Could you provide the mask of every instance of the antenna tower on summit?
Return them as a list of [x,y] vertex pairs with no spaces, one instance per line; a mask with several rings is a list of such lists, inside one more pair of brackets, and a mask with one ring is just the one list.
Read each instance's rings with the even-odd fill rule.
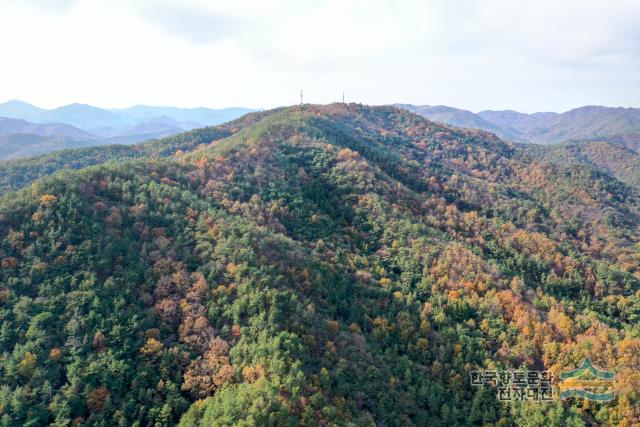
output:
[[300,105],[303,105],[303,92],[301,88],[300,95]]
[[342,101],[343,105],[345,103],[345,99],[344,90],[342,92]]

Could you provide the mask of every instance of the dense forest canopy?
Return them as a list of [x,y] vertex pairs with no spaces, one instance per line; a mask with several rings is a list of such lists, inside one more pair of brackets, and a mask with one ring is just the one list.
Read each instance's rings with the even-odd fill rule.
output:
[[536,158],[556,163],[573,165],[586,164],[598,169],[615,177],[619,180],[629,185],[640,188],[640,156],[636,150],[627,147],[619,141],[587,140],[585,141],[568,141],[560,144],[546,145],[540,145],[530,144],[522,147],[526,152]]
[[[634,425],[640,418],[640,199],[636,188],[584,163],[550,162],[485,132],[451,128],[392,107],[334,104],[326,106],[306,105],[255,113],[230,123],[138,146],[60,153],[60,161],[88,167],[40,179],[0,200],[0,425],[204,426],[215,425],[458,425],[533,426]],[[575,398],[551,403],[499,402],[492,387],[471,387],[468,375],[478,369],[531,369],[559,371],[579,367],[585,357],[616,373],[616,400],[597,404]],[[27,183],[2,183],[6,191]]]

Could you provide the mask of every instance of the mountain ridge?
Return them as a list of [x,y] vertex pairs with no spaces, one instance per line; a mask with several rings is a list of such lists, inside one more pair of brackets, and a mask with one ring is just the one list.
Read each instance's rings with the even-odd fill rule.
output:
[[[497,111],[493,110],[485,110],[478,113],[447,107],[451,113],[447,115],[432,109],[434,107],[405,104],[403,107],[429,118],[456,126],[465,126],[470,124],[475,127],[493,132],[502,138],[516,141],[543,144],[552,144],[570,140],[621,139],[630,148],[634,150],[638,148],[637,140],[640,135],[640,109],[634,108],[594,106],[583,106],[562,113],[544,112],[529,114],[508,110]],[[461,115],[465,115],[465,121],[460,120]]]
[[102,138],[83,130],[67,124],[57,123],[34,124],[25,120],[0,117],[0,160],[8,160],[29,157],[61,149],[97,145],[105,142]]
[[40,136],[66,136],[78,139],[82,138],[87,139],[99,139],[99,137],[88,132],[68,124],[60,123],[46,123],[42,124],[32,123],[22,119],[13,119],[4,117],[0,117],[0,136],[9,135],[15,133],[19,133],[34,134]]

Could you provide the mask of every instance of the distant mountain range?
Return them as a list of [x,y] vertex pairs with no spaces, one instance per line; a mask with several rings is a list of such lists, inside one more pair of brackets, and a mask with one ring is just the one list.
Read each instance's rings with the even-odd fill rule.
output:
[[[106,109],[84,104],[72,104],[53,109],[45,109],[17,100],[13,100],[0,104],[0,160],[29,157],[60,149],[117,143],[128,144],[169,136],[193,129],[227,122],[254,110],[243,108],[227,108],[223,109],[162,107],[139,105],[127,108]],[[479,129],[489,131],[506,140],[523,143],[550,144],[571,141],[604,141],[623,145],[636,152],[640,151],[640,108],[614,108],[599,106],[585,106],[562,113],[546,112],[527,114],[510,110],[500,111],[485,110],[477,113],[447,106],[395,104],[400,107],[421,115],[431,120],[459,127]]]
[[7,159],[27,157],[59,149],[114,143],[129,144],[152,139],[165,137],[193,129],[227,122],[254,110],[243,108],[231,108],[219,109],[197,108],[188,109],[173,107],[157,107],[141,105],[120,109],[104,109],[84,104],[72,104],[53,109],[44,109],[19,100],[11,100],[0,105],[0,159]]
[[31,134],[44,137],[63,136],[75,139],[89,139],[96,138],[96,136],[79,128],[70,125],[59,123],[53,123],[37,124],[29,122],[25,120],[0,117],[0,136],[16,134]]
[[104,144],[104,139],[88,132],[70,125],[59,123],[34,124],[25,120],[0,117],[0,159],[9,159],[26,157],[60,149],[83,147],[100,144]]
[[527,114],[509,110],[503,111],[484,110],[478,113],[445,106],[419,106],[407,104],[395,104],[397,106],[419,114],[431,120],[455,126],[482,129],[494,133],[504,139],[520,142],[528,142],[542,144],[550,144],[567,141],[588,140],[603,140],[621,142],[630,148],[636,150],[640,147],[640,109],[632,108],[614,108],[599,106],[585,106],[562,113],[546,112]]
[[514,130],[508,129],[504,126],[495,124],[470,111],[446,106],[431,106],[425,105],[419,106],[408,104],[396,104],[395,106],[408,110],[431,120],[459,127],[480,129],[488,131],[507,139],[513,139],[514,135]]

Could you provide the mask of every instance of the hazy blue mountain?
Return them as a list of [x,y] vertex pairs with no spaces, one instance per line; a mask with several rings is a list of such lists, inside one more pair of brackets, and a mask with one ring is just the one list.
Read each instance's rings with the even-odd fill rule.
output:
[[543,127],[546,122],[559,115],[558,113],[550,112],[541,112],[530,114],[522,113],[511,110],[496,111],[490,110],[485,110],[476,114],[489,122],[499,126],[510,127],[520,134],[525,133],[529,130],[539,127]]
[[4,103],[0,103],[0,117],[4,117],[17,119],[21,119],[34,122],[37,121],[40,115],[47,111],[43,109],[22,101],[16,100],[11,100]]
[[21,101],[13,100],[0,104],[0,116],[9,118],[26,120],[33,123],[60,123],[70,125],[88,131],[96,128],[107,127],[126,126],[133,123],[133,120],[125,115],[112,112],[108,110],[99,108],[84,104],[75,103],[53,109],[43,109]]
[[108,137],[110,142],[122,144],[128,144],[153,139],[162,138],[173,135],[196,128],[205,127],[197,123],[194,127],[188,122],[178,122],[168,117],[164,116],[162,117],[155,117],[143,120],[132,126],[126,129]]
[[88,147],[100,144],[130,144],[182,133],[186,129],[179,123],[166,117],[146,119],[130,126],[96,128],[95,134],[67,124],[57,123],[32,123],[25,120],[0,117],[0,160],[18,159],[47,153],[51,151],[72,148]]
[[[162,117],[154,117],[146,119],[142,119],[125,126],[106,126],[92,129],[92,131],[104,138],[108,139],[116,137],[129,137],[134,135],[149,134],[156,134],[164,136],[181,132],[191,129],[190,124],[178,122],[170,118],[164,116]],[[204,127],[198,124],[196,127]]]
[[[254,110],[243,108],[229,108],[219,109],[197,108],[158,107],[142,105],[118,109],[105,109],[85,104],[75,103],[53,109],[43,109],[18,100],[0,103],[0,116],[25,122],[5,123],[6,131],[0,130],[0,135],[10,136],[15,134],[20,136],[7,138],[12,142],[4,141],[5,147],[4,153],[0,158],[6,158],[9,152],[11,157],[24,157],[25,150],[19,150],[20,144],[24,145],[28,154],[34,151],[34,147],[49,148],[67,144],[91,143],[99,139],[103,144],[116,143],[129,144],[173,135],[197,128],[215,125],[230,121]],[[41,139],[46,136],[46,143]],[[29,140],[29,135],[35,137]]]
[[100,108],[85,104],[74,103],[51,110],[45,111],[36,122],[55,122],[66,123],[87,130],[91,130],[102,127],[107,127],[126,126],[132,123],[132,119],[124,115],[118,114],[105,109]]
[[104,143],[104,139],[85,131],[70,125],[58,123],[35,124],[25,120],[0,117],[0,160],[22,158],[41,154],[60,149],[84,147]]
[[201,125],[207,126],[219,124],[236,118],[255,110],[244,108],[226,108],[222,109],[194,108],[160,107],[141,105],[131,107],[122,109],[113,109],[109,111],[119,113],[123,113],[129,116],[144,119],[162,117],[167,117],[179,122],[190,122],[193,128],[198,127]]
[[10,160],[31,157],[59,150],[75,148],[81,148],[104,144],[104,140],[95,138],[89,139],[76,139],[60,135],[50,135],[46,136],[26,133],[16,133],[0,136],[0,160]]
[[246,108],[225,108],[221,109],[162,107],[139,105],[127,108],[113,109],[105,109],[85,104],[75,103],[49,110],[40,108],[18,100],[13,100],[0,104],[0,117],[5,117],[21,119],[36,123],[66,123],[85,130],[108,128],[125,128],[137,125],[150,119],[167,118],[179,123],[182,130],[219,124],[239,117],[254,110]]
[[4,136],[14,134],[30,134],[44,137],[59,136],[68,137],[74,139],[84,139],[88,140],[100,138],[86,131],[67,124],[57,123],[36,124],[20,119],[0,117],[0,136]]

